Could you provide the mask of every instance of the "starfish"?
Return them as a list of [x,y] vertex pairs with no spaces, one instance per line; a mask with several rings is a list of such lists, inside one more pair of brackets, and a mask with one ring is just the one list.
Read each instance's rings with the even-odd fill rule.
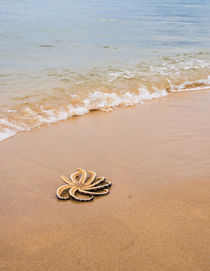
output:
[[[65,176],[61,176],[61,178],[66,184],[61,186],[57,189],[56,194],[57,198],[61,200],[68,200],[71,198],[77,201],[84,202],[90,201],[94,199],[94,196],[105,195],[109,193],[109,191],[107,188],[111,186],[113,184],[109,181],[106,181],[105,177],[96,177],[96,173],[92,171],[86,171],[83,169],[78,168],[76,172],[70,175],[70,179],[66,178]],[[90,196],[87,198],[83,198],[76,196],[77,192]],[[62,196],[62,195],[64,191],[68,191],[69,192],[69,196]]]

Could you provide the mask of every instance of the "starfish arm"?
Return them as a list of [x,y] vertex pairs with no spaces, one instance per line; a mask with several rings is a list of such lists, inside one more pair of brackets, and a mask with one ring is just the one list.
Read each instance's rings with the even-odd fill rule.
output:
[[73,186],[74,185],[74,181],[73,183],[71,179],[70,181],[67,177],[63,176],[60,176],[63,181],[69,185]]
[[111,182],[107,181],[106,180],[106,184],[105,182],[104,184],[92,187],[90,187],[84,188],[89,191],[90,189],[90,191],[95,190],[95,191],[98,190],[104,189],[110,187],[112,185]]
[[81,174],[79,173],[81,172],[77,171],[76,172],[70,175],[70,178],[73,183],[76,184],[78,183],[78,180],[75,178]]
[[90,184],[88,186],[87,182],[85,183],[89,189],[91,187],[95,187],[95,186],[102,183],[106,180],[105,177],[100,177],[98,181]]
[[93,196],[90,196],[90,197],[86,199],[82,198],[80,198],[75,195],[78,190],[80,193],[80,189],[77,188],[79,187],[74,187],[69,190],[70,198],[71,196],[74,200],[82,202],[85,202],[93,200]]
[[85,183],[87,177],[87,173],[84,169],[78,168],[77,171],[80,171],[78,172],[82,173],[82,175],[79,181],[79,183],[83,184],[84,183]]
[[66,200],[70,199],[69,195],[68,197],[63,197],[62,194],[65,190],[68,190],[72,187],[68,185],[63,185],[59,187],[56,192],[56,196],[57,198],[62,200]]
[[96,173],[92,171],[88,171],[86,172],[92,176],[84,183],[87,185],[93,184],[91,183],[94,181],[96,177]]
[[105,195],[109,193],[109,190],[108,189],[104,189],[103,191],[96,192],[88,191],[81,189],[79,189],[79,192],[83,194],[99,196],[100,195]]

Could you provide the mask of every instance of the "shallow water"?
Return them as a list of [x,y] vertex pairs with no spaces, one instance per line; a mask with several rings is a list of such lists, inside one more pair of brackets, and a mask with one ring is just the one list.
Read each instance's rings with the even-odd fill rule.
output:
[[41,125],[58,121],[76,115],[84,114],[92,110],[112,110],[114,107],[132,105],[146,100],[165,96],[172,92],[208,88],[210,83],[210,2],[194,0],[184,1],[135,0],[127,1],[65,0],[61,2],[57,0],[35,1],[0,0],[0,141],[15,134],[19,131],[25,131]]

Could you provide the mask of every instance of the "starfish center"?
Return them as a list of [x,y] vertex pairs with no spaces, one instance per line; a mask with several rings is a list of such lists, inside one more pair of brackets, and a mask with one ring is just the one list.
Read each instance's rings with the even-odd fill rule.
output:
[[81,188],[85,185],[84,184],[78,183],[76,183],[76,187]]

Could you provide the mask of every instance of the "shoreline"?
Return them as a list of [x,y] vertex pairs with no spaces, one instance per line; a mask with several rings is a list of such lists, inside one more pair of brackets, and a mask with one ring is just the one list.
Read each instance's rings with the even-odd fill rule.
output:
[[[210,266],[208,261],[209,249],[207,237],[209,233],[209,206],[210,202],[208,193],[210,173],[209,165],[210,157],[209,125],[210,107],[210,90],[202,92],[179,93],[131,107],[115,109],[112,113],[100,112],[92,112],[79,118],[73,118],[55,124],[19,134],[0,143],[0,168],[1,178],[0,211],[1,215],[0,222],[1,231],[0,236],[0,269],[9,271],[18,270],[105,270],[158,270],[162,271],[173,270],[208,270]],[[113,183],[109,195],[98,198],[89,203],[77,203],[70,201],[61,202],[56,199],[55,192],[58,187],[63,184],[59,175],[69,176],[78,167],[96,171],[98,176],[104,176]]]
[[[135,95],[131,98],[134,100],[120,100],[122,97],[114,98],[119,100],[113,100],[113,106],[111,103],[107,108],[105,105],[100,108],[99,105],[95,107],[91,108],[81,107],[72,108],[71,110],[69,107],[67,112],[60,110],[63,112],[56,112],[58,113],[57,117],[51,110],[44,110],[45,113],[48,114],[48,118],[45,118],[45,121],[38,126],[31,127],[22,127],[13,123],[9,123],[7,119],[2,119],[3,125],[10,125],[6,128],[2,128],[4,129],[0,131],[0,142],[8,139],[15,136],[20,133],[30,132],[36,129],[59,123],[59,122],[66,121],[70,120],[75,117],[80,117],[91,113],[96,111],[101,112],[111,112],[114,110],[122,108],[126,108],[146,103],[154,99],[162,99],[172,95],[176,95],[182,93],[187,93],[193,91],[193,92],[202,91],[208,91],[210,86],[203,86],[202,88],[200,87],[190,89],[180,90],[175,90],[177,91],[171,90],[170,92],[163,90],[158,92],[150,93],[147,91],[143,93],[143,96],[139,95]],[[14,115],[16,114],[15,110],[7,111],[13,114],[11,119],[18,119],[18,116]],[[30,113],[27,119],[34,120],[37,116],[33,114],[30,117]],[[25,108],[26,111],[32,113],[32,112],[29,108]],[[112,100],[112,95],[116,93],[111,93],[109,98]],[[42,119],[41,114],[40,116],[38,112],[38,119]],[[18,129],[13,131],[12,128]],[[106,101],[107,97],[104,97]]]

